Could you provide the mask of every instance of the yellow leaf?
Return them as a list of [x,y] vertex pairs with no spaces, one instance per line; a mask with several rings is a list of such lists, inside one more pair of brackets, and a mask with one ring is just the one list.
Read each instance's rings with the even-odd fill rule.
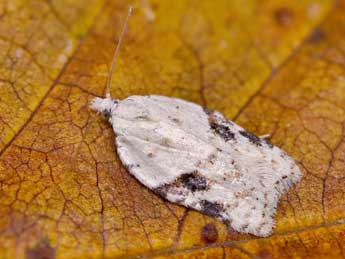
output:
[[[343,258],[345,248],[345,184],[345,79],[344,74],[345,54],[345,2],[326,0],[284,1],[227,0],[199,1],[137,0],[34,1],[7,0],[0,3],[0,214],[0,258],[132,258],[136,256],[149,258]],[[94,96],[104,96],[109,65],[129,3],[135,7],[113,77],[112,96],[121,99],[131,95],[158,94],[183,98],[223,112],[227,117],[259,135],[271,134],[273,143],[281,147],[299,161],[303,172],[303,179],[281,199],[276,217],[276,227],[272,236],[263,238],[240,234],[227,228],[222,222],[202,214],[165,201],[140,184],[123,168],[116,154],[112,129],[108,124],[87,107]]]

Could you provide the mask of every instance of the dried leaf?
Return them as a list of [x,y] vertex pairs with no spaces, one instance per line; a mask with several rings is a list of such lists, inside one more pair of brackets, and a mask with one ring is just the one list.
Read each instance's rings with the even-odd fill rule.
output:
[[[0,4],[0,174],[0,258],[33,258],[43,256],[50,258],[129,258],[136,256],[159,258],[344,258],[345,240],[345,187],[345,79],[344,74],[345,54],[345,1],[244,1],[237,0],[191,1],[108,1],[103,5],[103,0],[71,1],[35,1],[7,0]],[[300,162],[304,175],[302,181],[289,191],[281,200],[276,218],[277,226],[272,237],[262,238],[235,233],[218,220],[170,203],[160,198],[137,182],[122,166],[115,152],[114,137],[109,125],[87,108],[93,96],[104,96],[108,68],[127,8],[131,2],[135,8],[113,78],[112,95],[119,99],[134,94],[159,94],[183,98],[218,110],[248,129],[258,134],[271,134],[273,143],[283,148]]]

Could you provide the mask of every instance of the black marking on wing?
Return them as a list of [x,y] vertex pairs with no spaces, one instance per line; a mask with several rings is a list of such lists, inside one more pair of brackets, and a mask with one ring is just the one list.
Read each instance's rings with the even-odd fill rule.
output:
[[258,146],[262,146],[262,140],[258,137],[252,133],[244,130],[238,132],[240,133],[240,134],[248,139],[249,141]]
[[219,113],[204,107],[203,109],[206,114],[208,115],[208,119],[209,123],[211,129],[226,141],[233,140],[235,139],[235,135],[227,124],[231,124],[231,122],[225,119],[225,117]]
[[153,191],[163,197],[166,198],[168,193],[176,194],[178,195],[185,196],[187,191],[195,192],[208,190],[210,187],[207,178],[203,176],[196,170],[188,173],[185,173],[180,176],[174,181],[170,183],[164,184],[154,189]]
[[195,171],[191,173],[186,173],[181,175],[177,180],[177,181],[181,181],[181,182],[184,186],[185,187],[193,192],[197,191],[201,191],[206,190],[209,188],[206,178],[201,175],[196,171]]
[[211,216],[220,216],[220,213],[224,211],[224,209],[222,205],[216,202],[211,202],[207,200],[202,200],[200,201],[201,211],[204,213]]
[[231,131],[229,127],[221,124],[217,124],[216,122],[211,122],[210,125],[211,129],[213,130],[219,135],[226,141],[233,140],[235,139],[235,134]]

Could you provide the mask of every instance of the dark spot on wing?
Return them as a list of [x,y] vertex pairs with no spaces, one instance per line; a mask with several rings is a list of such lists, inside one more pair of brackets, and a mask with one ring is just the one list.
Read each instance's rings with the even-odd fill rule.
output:
[[169,142],[170,142],[168,138],[162,138],[161,143],[162,146],[169,147]]
[[225,119],[223,115],[219,113],[204,107],[204,112],[208,115],[208,119],[210,127],[210,128],[214,131],[226,141],[233,139],[235,139],[235,134],[233,133],[228,125],[232,125],[232,122],[229,121]]
[[249,196],[250,196],[251,193],[247,191],[238,191],[234,193],[235,197],[239,199],[239,198],[243,199]]
[[212,115],[214,112],[215,111],[207,108],[208,107],[203,107],[204,112],[208,115]]
[[201,175],[198,172],[194,171],[196,172],[182,174],[177,180],[178,181],[176,182],[181,181],[182,185],[193,192],[196,191],[200,191],[208,189],[208,186],[206,178]]
[[206,243],[213,243],[217,241],[218,237],[218,233],[217,229],[215,225],[211,223],[204,225],[201,231],[201,239]]
[[101,113],[101,116],[104,120],[109,121],[109,120],[111,116],[111,112],[107,110],[103,110]]
[[[105,108],[105,109],[101,111],[101,115],[103,118],[104,119],[108,121],[109,121],[110,117],[111,117],[112,109],[113,108]],[[113,103],[112,107],[114,107],[118,102],[117,100],[111,99]]]
[[123,165],[128,171],[134,167],[134,165],[132,164],[123,164]]
[[213,153],[209,155],[208,158],[208,162],[213,165],[215,162],[217,158],[217,153]]
[[148,115],[140,115],[134,118],[137,118],[135,119],[147,120],[149,118]]
[[273,148],[274,146],[270,141],[265,138],[266,139],[261,140],[266,143],[266,144],[269,148]]
[[152,189],[153,192],[159,195],[164,198],[168,197],[167,196],[168,191],[169,189],[167,185],[164,185],[160,186],[156,188]]
[[168,193],[181,196],[181,197],[188,194],[188,192],[192,192],[208,190],[209,188],[208,182],[206,178],[207,177],[202,176],[198,171],[192,171],[194,172],[182,174],[180,177],[176,178],[173,182],[164,184],[152,190],[162,197],[166,198]]
[[212,216],[220,216],[220,214],[223,210],[223,206],[220,204],[216,202],[212,202],[205,200],[201,200],[200,203],[201,207],[201,211],[206,214]]
[[[241,229],[244,231],[248,228],[249,224],[245,224],[241,226]],[[250,216],[246,214],[245,217],[246,217]]]
[[180,123],[180,120],[176,118],[170,117],[172,116],[168,116],[169,119],[175,123]]
[[232,140],[235,139],[235,134],[231,131],[229,127],[224,125],[215,123],[216,122],[211,122],[210,125],[211,129],[213,130],[226,141]]
[[164,184],[156,188],[152,189],[152,191],[164,198],[167,198],[168,194],[174,195],[176,199],[175,202],[180,203],[178,202],[183,202],[185,199],[186,195],[188,195],[188,193],[186,193],[186,189],[180,188],[179,187],[179,186],[174,183],[176,182],[169,184]]
[[249,141],[258,146],[259,146],[263,145],[261,143],[261,139],[255,135],[247,131],[243,130],[238,132],[240,133],[240,134],[248,139],[249,139]]

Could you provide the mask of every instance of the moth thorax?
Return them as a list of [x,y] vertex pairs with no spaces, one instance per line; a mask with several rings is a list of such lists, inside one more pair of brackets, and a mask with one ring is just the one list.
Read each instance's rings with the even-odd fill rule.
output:
[[97,111],[103,115],[104,117],[109,118],[112,110],[113,109],[117,106],[118,102],[118,100],[110,98],[110,97],[105,98],[101,98],[97,97],[93,99],[90,106],[92,109]]

